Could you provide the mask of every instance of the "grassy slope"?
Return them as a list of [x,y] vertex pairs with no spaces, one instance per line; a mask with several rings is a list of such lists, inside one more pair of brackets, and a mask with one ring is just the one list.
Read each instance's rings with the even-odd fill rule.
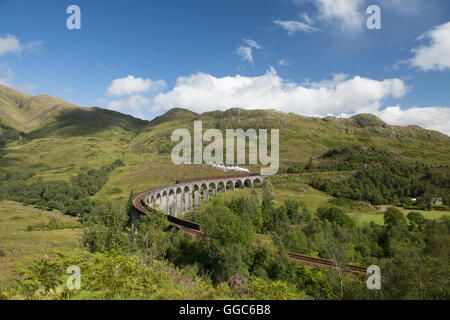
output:
[[[117,169],[110,175],[109,181],[95,197],[102,199],[112,199],[122,203],[128,196],[131,189],[138,191],[151,187],[172,182],[179,178],[223,175],[223,171],[194,165],[174,166],[170,159],[170,151],[176,143],[170,141],[171,132],[178,128],[186,128],[192,132],[194,120],[203,120],[203,129],[212,128],[224,130],[228,128],[280,128],[280,160],[282,169],[296,164],[304,167],[310,156],[317,158],[329,149],[352,144],[365,144],[387,149],[404,158],[432,164],[449,164],[450,138],[442,134],[412,126],[408,127],[389,126],[372,115],[359,115],[346,120],[329,117],[323,119],[306,117],[273,111],[231,109],[225,112],[209,112],[201,115],[182,109],[174,109],[150,122],[143,121],[112,111],[95,108],[81,108],[49,96],[31,96],[0,85],[0,121],[23,132],[24,140],[10,143],[0,152],[0,170],[18,171],[31,170],[37,174],[31,180],[41,177],[47,180],[66,179],[90,168],[98,168],[119,158],[127,165]],[[309,188],[293,182],[293,186],[281,184],[275,189],[281,199],[287,195],[286,188]],[[259,172],[258,166],[245,166],[253,172]],[[338,172],[330,175],[345,175],[350,173]]]
[[[360,213],[356,212],[349,215],[354,218],[357,223],[361,224],[373,222],[379,225],[384,225],[384,215],[382,212],[374,213],[366,213],[368,212]],[[421,210],[415,210],[400,208],[398,208],[405,216],[412,211],[421,213],[426,219],[433,220],[438,219],[445,215],[450,216],[450,211],[441,211],[433,210],[429,211]]]
[[[132,186],[134,191],[164,183],[172,182],[178,178],[208,176],[224,173],[216,170],[206,169],[201,166],[176,166],[171,163],[170,156],[170,151],[176,143],[170,141],[171,132],[178,128],[185,128],[193,132],[193,121],[198,120],[203,120],[203,128],[218,128],[224,130],[228,128],[280,128],[280,155],[281,169],[296,164],[305,165],[310,157],[316,158],[331,148],[354,144],[368,144],[387,149],[406,159],[415,160],[431,164],[448,164],[450,149],[450,138],[439,133],[425,130],[417,127],[397,127],[369,126],[361,127],[361,123],[353,119],[324,119],[311,118],[271,111],[246,111],[235,108],[225,112],[212,112],[198,115],[186,110],[178,109],[173,109],[163,116],[154,120],[130,144],[124,161],[128,166],[115,172],[99,196],[106,196],[106,192],[120,184],[120,189],[127,190]],[[259,172],[258,166],[245,166],[253,172]],[[372,119],[368,115],[362,119]],[[165,153],[158,152],[165,149]],[[331,173],[340,175],[345,173]]]
[[[280,160],[282,169],[294,165],[305,165],[310,157],[316,158],[331,148],[354,144],[365,144],[387,149],[404,158],[429,163],[448,164],[450,149],[450,138],[439,133],[415,127],[402,127],[388,126],[376,117],[368,115],[359,115],[349,119],[338,119],[330,117],[324,119],[312,118],[272,111],[232,109],[225,112],[209,112],[201,115],[182,109],[174,109],[150,122],[143,121],[111,111],[95,108],[83,108],[74,106],[56,98],[45,96],[34,97],[2,86],[0,90],[0,106],[1,122],[23,131],[24,140],[9,143],[0,154],[0,170],[20,171],[29,170],[38,173],[31,180],[41,177],[47,180],[66,179],[88,168],[98,168],[119,158],[125,162],[126,166],[115,170],[104,188],[95,197],[112,199],[122,203],[127,198],[131,189],[138,191],[162,184],[170,183],[179,178],[223,175],[223,171],[192,165],[174,166],[170,159],[170,151],[176,143],[170,141],[171,132],[178,128],[186,128],[192,132],[194,120],[202,120],[204,129],[217,128],[223,131],[227,128],[280,128]],[[245,166],[253,172],[259,172],[258,166]]]
[[[211,112],[200,115],[181,109],[174,109],[150,123],[114,112],[97,108],[81,108],[48,96],[33,97],[0,85],[0,123],[20,131],[24,139],[7,144],[0,152],[0,170],[17,171],[31,170],[37,173],[31,180],[41,177],[47,180],[65,180],[81,171],[111,163],[116,159],[122,159],[126,165],[112,172],[107,183],[95,197],[99,199],[110,199],[122,204],[127,200],[130,190],[139,191],[152,187],[169,183],[181,178],[224,175],[222,171],[202,166],[192,165],[174,166],[170,159],[170,150],[175,143],[170,142],[171,132],[179,127],[193,131],[193,120],[202,120],[204,129],[209,128],[280,128],[280,159],[282,168],[297,164],[305,165],[311,155],[315,159],[331,148],[354,144],[365,144],[387,149],[402,157],[431,164],[449,164],[450,138],[442,134],[415,127],[392,127],[371,116],[364,115],[346,119],[327,118],[323,119],[311,118],[271,111],[248,111],[233,109],[223,112]],[[0,201],[0,248],[7,250],[7,259],[0,261],[0,280],[9,278],[12,266],[26,257],[42,257],[50,252],[49,247],[70,250],[79,246],[80,229],[69,229],[54,231],[22,232],[28,225],[48,221],[47,214],[23,208],[20,204]],[[276,206],[280,204],[289,196],[305,202],[313,211],[332,197],[306,185],[305,175],[273,177]],[[356,213],[360,222],[373,220],[382,223],[382,214]],[[252,190],[246,189],[225,195],[229,197],[247,193]],[[332,172],[325,175],[346,175],[352,172]],[[20,249],[14,256],[10,251],[12,247]],[[254,172],[259,171],[257,166],[246,166]]]
[[[0,248],[5,251],[6,257],[0,259],[0,283],[13,277],[13,270],[17,263],[24,262],[29,258],[44,258],[53,256],[53,250],[70,251],[80,246],[79,238],[81,234],[81,230],[79,224],[75,218],[63,215],[57,212],[49,212],[40,210],[30,207],[24,207],[20,203],[4,201],[0,203]],[[61,223],[77,227],[60,230],[40,231],[25,231],[28,226],[40,223],[47,223],[51,217],[57,217]],[[14,247],[15,252],[11,251]]]

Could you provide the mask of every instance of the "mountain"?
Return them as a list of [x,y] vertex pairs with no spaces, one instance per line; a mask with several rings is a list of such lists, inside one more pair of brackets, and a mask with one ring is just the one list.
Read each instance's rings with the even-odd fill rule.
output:
[[[248,110],[233,108],[226,111],[216,111],[199,114],[185,109],[175,108],[151,121],[140,120],[117,112],[96,107],[87,108],[77,106],[51,96],[32,96],[0,85],[0,134],[8,132],[8,138],[3,139],[4,145],[0,153],[0,171],[5,170],[14,174],[28,172],[32,173],[29,182],[41,178],[48,180],[67,180],[78,173],[121,159],[126,165],[111,172],[107,183],[95,197],[110,198],[120,201],[125,200],[131,190],[138,191],[182,178],[221,175],[223,171],[200,165],[174,165],[170,157],[172,148],[178,143],[170,140],[173,130],[186,127],[193,135],[193,121],[203,120],[203,129],[214,128],[224,132],[229,128],[280,129],[280,172],[286,172],[289,167],[304,167],[311,158],[318,161],[328,151],[354,145],[360,145],[387,151],[394,156],[408,161],[436,165],[449,165],[450,138],[443,134],[414,126],[402,127],[389,125],[373,115],[361,114],[345,119],[331,117],[321,118],[308,117],[271,110]],[[248,168],[253,172],[259,172],[258,166],[240,165]]]
[[34,138],[56,134],[63,135],[87,135],[106,130],[116,126],[137,133],[143,126],[147,125],[147,121],[138,119],[113,111],[94,107],[88,108],[76,106],[58,98],[46,95],[42,95],[32,96],[13,89],[6,86],[0,85],[0,123],[16,129]]

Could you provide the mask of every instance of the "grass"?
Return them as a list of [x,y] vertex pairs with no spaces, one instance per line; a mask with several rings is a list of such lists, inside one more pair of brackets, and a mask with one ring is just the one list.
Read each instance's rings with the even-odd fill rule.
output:
[[[0,204],[0,247],[7,255],[0,258],[0,283],[8,280],[12,278],[14,274],[14,269],[18,263],[22,263],[31,258],[36,258],[51,259],[54,255],[52,250],[68,251],[81,247],[79,239],[81,234],[80,226],[76,218],[65,216],[58,212],[50,212],[30,207],[26,207],[19,203],[7,201],[2,201]],[[51,217],[59,219],[61,223],[74,226],[74,228],[69,228],[61,230],[39,231],[26,231],[28,226],[40,223],[48,223]]]
[[[222,131],[231,128],[280,128],[280,169],[286,169],[290,166],[304,166],[310,158],[316,159],[331,148],[337,148],[354,144],[365,144],[389,150],[404,158],[429,164],[447,165],[450,152],[450,138],[444,135],[416,127],[392,127],[360,126],[361,123],[372,123],[376,125],[378,120],[365,116],[354,119],[320,119],[272,111],[232,109],[224,112],[209,112],[201,115],[185,110],[173,109],[151,122],[144,122],[122,114],[94,108],[81,108],[48,96],[33,97],[0,85],[0,121],[24,133],[24,140],[9,143],[0,150],[0,170],[13,174],[31,171],[36,174],[28,182],[41,178],[45,180],[68,180],[79,173],[120,159],[126,164],[110,173],[107,184],[92,198],[102,200],[109,200],[124,206],[131,191],[138,192],[157,186],[174,183],[177,179],[235,174],[200,165],[174,165],[170,158],[170,150],[176,143],[169,140],[174,129],[185,128],[192,132],[194,120],[203,120],[203,129],[216,128]],[[67,229],[56,231],[41,231],[25,232],[27,225],[48,222],[49,216],[60,213],[40,211],[11,202],[0,202],[0,248],[6,250],[6,259],[0,258],[0,281],[8,277],[13,266],[27,257],[43,257],[54,248],[69,250],[79,246],[80,229]],[[279,207],[288,197],[304,202],[313,212],[332,197],[307,185],[308,176],[317,174],[326,177],[344,177],[353,173],[349,171],[291,175],[282,175],[270,178],[274,187],[275,205]],[[383,215],[369,212],[351,214],[361,223],[372,221],[383,224]],[[250,193],[253,189],[243,189],[223,196],[229,198]],[[449,212],[423,212],[425,217],[434,219]],[[242,165],[255,173],[259,172],[259,166]],[[71,217],[60,217],[67,222],[75,222]],[[18,249],[15,254],[10,253],[13,247]],[[413,210],[404,210],[406,214]]]
[[[384,225],[384,214],[380,212],[381,213],[355,213],[349,214],[354,218],[357,223],[362,224],[373,222],[379,225]],[[450,217],[450,211],[441,211],[433,210],[429,211],[421,210],[413,210],[401,208],[398,208],[406,217],[408,213],[415,211],[415,212],[419,212],[427,219],[434,220],[439,218],[445,215]]]
[[[228,128],[280,128],[280,169],[295,165],[304,166],[311,156],[315,159],[331,148],[363,143],[385,148],[405,157],[427,163],[447,164],[450,151],[450,139],[442,134],[413,127],[391,127],[378,133],[370,131],[372,127],[360,127],[360,123],[378,124],[378,120],[367,116],[361,116],[357,119],[319,119],[272,111],[231,109],[224,112],[210,112],[200,115],[183,109],[173,109],[151,122],[144,122],[119,113],[95,108],[80,108],[46,96],[35,97],[29,100],[31,96],[3,87],[0,91],[1,110],[15,116],[8,124],[27,133],[24,140],[7,144],[0,158],[0,168],[12,173],[30,171],[36,174],[29,182],[39,179],[50,180],[67,180],[87,168],[98,168],[120,158],[126,165],[111,172],[106,184],[94,198],[111,200],[120,204],[124,204],[131,190],[137,192],[161,185],[172,183],[177,179],[221,175],[225,175],[222,171],[198,165],[174,165],[170,158],[170,151],[175,144],[170,138],[174,129],[185,128],[192,131],[194,120],[203,120],[203,129],[216,128],[223,132]],[[314,210],[329,199],[328,195],[314,190],[305,184],[307,175],[290,178],[275,178],[273,183],[278,183],[275,190],[277,203],[281,203],[288,197],[294,197],[305,202]],[[17,101],[30,104],[31,114],[38,113],[50,105],[61,104],[61,108],[36,121],[31,127],[26,125],[29,115],[16,106]],[[348,175],[352,172],[319,173],[324,176]],[[259,172],[259,166],[242,165],[254,172]],[[16,125],[21,122],[24,126]]]

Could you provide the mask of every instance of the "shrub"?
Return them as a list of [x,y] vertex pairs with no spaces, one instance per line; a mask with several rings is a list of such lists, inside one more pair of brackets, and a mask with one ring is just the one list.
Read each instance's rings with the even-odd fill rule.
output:
[[[32,260],[28,265],[20,267],[18,271],[19,276],[17,288],[13,290],[13,299],[35,299],[120,300],[124,299],[143,300],[181,299],[186,300],[225,299],[290,299],[307,298],[303,293],[298,291],[293,285],[278,281],[268,281],[251,276],[243,286],[236,286],[241,279],[237,279],[231,283],[223,283],[217,288],[213,287],[207,280],[194,275],[185,276],[182,270],[175,269],[163,262],[157,261],[150,267],[144,263],[135,255],[123,255],[113,252],[89,254],[81,252],[76,252],[66,255],[59,253],[57,259],[51,263],[45,260]],[[76,265],[82,270],[81,289],[70,291],[65,284],[70,275],[66,273],[67,267],[71,265]]]
[[327,220],[332,223],[336,223],[340,225],[345,225],[350,227],[355,225],[352,219],[340,209],[335,207],[320,207],[317,211],[317,216],[322,220]]
[[114,250],[121,252],[126,251],[129,246],[129,238],[125,233],[125,229],[128,218],[124,210],[113,206],[110,202],[105,204],[97,203],[92,212],[83,223],[83,232],[82,241],[83,245],[87,247],[90,252],[104,252]]

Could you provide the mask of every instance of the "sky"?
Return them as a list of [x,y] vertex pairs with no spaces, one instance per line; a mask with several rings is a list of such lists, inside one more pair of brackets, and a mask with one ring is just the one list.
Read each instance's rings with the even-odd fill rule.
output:
[[[0,83],[31,94],[49,94],[81,106],[98,106],[150,120],[174,107],[186,108],[199,113],[236,107],[251,109],[273,109],[310,116],[327,116],[348,117],[357,113],[372,113],[393,125],[416,125],[450,134],[450,0],[440,0],[181,0],[175,1],[113,0],[44,0],[40,1],[0,0]],[[72,29],[77,21],[72,10],[66,11],[73,4],[80,9],[80,29]],[[380,29],[374,28],[373,5],[380,9]]]

